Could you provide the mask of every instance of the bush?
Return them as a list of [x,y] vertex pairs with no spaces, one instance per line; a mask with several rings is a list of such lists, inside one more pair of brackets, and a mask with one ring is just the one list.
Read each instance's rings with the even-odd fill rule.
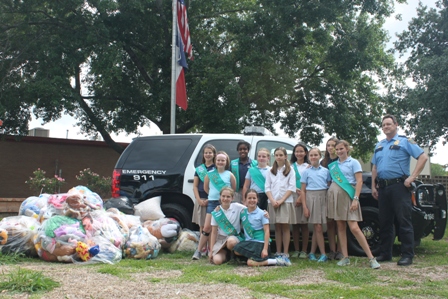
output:
[[96,173],[95,173],[89,168],[80,171],[79,175],[76,176],[77,180],[81,181],[83,185],[90,189],[92,191],[97,193],[102,199],[106,199],[111,197],[111,177],[101,177]]
[[33,191],[35,195],[39,195],[43,193],[50,193],[48,194],[56,193],[60,193],[60,189],[65,183],[65,179],[56,175],[51,178],[47,178],[45,171],[39,168],[33,172],[34,177],[30,177],[30,179],[24,182],[29,185],[31,190]]

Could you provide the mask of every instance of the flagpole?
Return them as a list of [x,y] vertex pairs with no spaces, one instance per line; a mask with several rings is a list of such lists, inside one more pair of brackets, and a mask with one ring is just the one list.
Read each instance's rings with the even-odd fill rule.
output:
[[172,13],[173,17],[172,26],[172,57],[171,55],[172,60],[171,67],[171,105],[170,126],[170,134],[175,134],[175,130],[176,98],[176,43],[177,21],[177,0],[172,0],[172,8],[173,12]]

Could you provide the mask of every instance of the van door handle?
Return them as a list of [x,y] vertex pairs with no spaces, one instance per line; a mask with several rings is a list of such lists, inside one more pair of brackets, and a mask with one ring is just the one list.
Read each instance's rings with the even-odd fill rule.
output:
[[195,181],[193,179],[189,179],[188,182],[189,183],[193,183]]

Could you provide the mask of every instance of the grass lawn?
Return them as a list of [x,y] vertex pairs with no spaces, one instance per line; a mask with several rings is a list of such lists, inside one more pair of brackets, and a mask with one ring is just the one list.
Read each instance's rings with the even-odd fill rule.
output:
[[[292,257],[292,267],[272,267],[252,268],[232,262],[221,266],[210,265],[205,257],[198,261],[191,261],[191,253],[160,254],[155,260],[137,260],[125,259],[116,265],[98,264],[80,267],[91,274],[109,274],[125,283],[138,277],[144,277],[145,283],[155,288],[163,284],[164,288],[184,288],[193,287],[214,290],[224,286],[230,298],[239,298],[238,293],[233,294],[228,290],[244,290],[245,297],[256,298],[381,298],[447,298],[448,294],[448,231],[445,238],[439,241],[432,241],[430,237],[423,239],[420,246],[416,248],[416,254],[413,265],[408,267],[400,267],[396,265],[399,255],[394,256],[393,262],[383,263],[380,270],[371,270],[366,257],[351,257],[351,265],[344,267],[337,266],[335,261],[321,264]],[[0,255],[0,265],[9,267],[8,273],[2,272],[0,276],[0,298],[11,291],[24,294],[33,294],[31,298],[46,298],[46,293],[61,286],[56,282],[48,278],[44,272],[31,272],[23,268],[31,264],[50,264],[40,260]],[[71,267],[79,268],[79,265],[65,265],[65,271]],[[192,295],[172,297],[179,298],[196,298]]]

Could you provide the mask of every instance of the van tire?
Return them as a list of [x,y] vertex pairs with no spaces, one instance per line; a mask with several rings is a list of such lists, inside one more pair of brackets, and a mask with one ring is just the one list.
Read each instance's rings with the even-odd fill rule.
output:
[[193,229],[192,220],[192,216],[185,207],[182,206],[178,204],[172,203],[161,204],[161,208],[166,218],[173,218],[177,220],[182,228],[186,228],[191,230]]
[[[378,255],[380,251],[380,239],[379,232],[380,228],[379,217],[379,210],[375,207],[371,207],[367,206],[362,208],[362,213],[363,221],[357,223],[366,238],[369,245],[371,251],[374,256]],[[350,255],[361,256],[367,255],[359,244],[355,237],[351,232],[347,225],[347,240],[348,250]]]

